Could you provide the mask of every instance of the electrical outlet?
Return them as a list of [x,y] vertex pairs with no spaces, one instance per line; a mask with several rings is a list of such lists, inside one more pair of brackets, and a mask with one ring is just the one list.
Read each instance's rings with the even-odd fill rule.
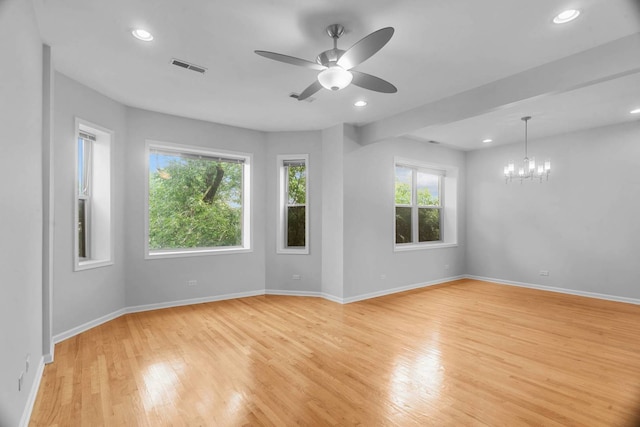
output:
[[295,274],[293,276],[292,274],[292,279],[295,280],[301,280],[302,276],[301,278],[301,275]]
[[188,286],[197,286],[197,280],[188,280],[187,283]]
[[22,390],[23,384],[24,372],[21,372],[18,378],[18,391],[20,391]]
[[385,274],[381,274],[380,276],[380,280],[384,280],[386,279],[386,275]]
[[449,264],[445,264],[444,267],[445,270],[447,270],[451,267],[450,266]]
[[30,354],[27,354],[25,364],[25,373],[27,373],[29,372],[30,362]]
[[539,276],[549,276],[549,271],[547,270],[540,270],[539,274],[541,275]]

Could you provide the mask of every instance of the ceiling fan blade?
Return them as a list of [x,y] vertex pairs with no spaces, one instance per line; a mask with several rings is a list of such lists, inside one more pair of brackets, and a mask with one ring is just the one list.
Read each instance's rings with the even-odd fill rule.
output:
[[370,34],[359,41],[346,51],[337,62],[337,65],[348,70],[360,64],[369,58],[381,49],[390,40],[394,33],[394,27],[385,27]]
[[326,67],[320,64],[299,58],[272,52],[259,50],[254,50],[255,53],[266,58],[290,64],[312,69],[320,71],[326,69]]
[[324,87],[318,82],[320,81],[316,80],[311,84],[297,97],[298,101],[301,101],[306,99],[310,96],[314,94]]
[[352,70],[350,70],[353,76],[352,84],[367,89],[378,92],[387,93],[396,93],[397,89],[394,85],[380,78],[364,73]]

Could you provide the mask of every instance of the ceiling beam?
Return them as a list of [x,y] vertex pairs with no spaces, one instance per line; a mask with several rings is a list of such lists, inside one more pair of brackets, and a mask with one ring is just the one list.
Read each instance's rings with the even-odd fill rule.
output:
[[364,145],[399,136],[430,126],[446,124],[466,119],[507,107],[522,101],[570,91],[601,83],[640,72],[640,32],[590,49],[460,93],[363,126],[358,129],[359,142]]

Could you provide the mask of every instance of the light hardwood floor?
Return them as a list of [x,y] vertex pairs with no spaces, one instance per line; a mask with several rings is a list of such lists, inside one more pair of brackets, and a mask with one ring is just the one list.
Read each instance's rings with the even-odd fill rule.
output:
[[438,426],[482,425],[493,426],[634,426],[640,402],[640,306],[467,280],[341,306],[320,298],[261,296],[126,315],[56,345],[54,363],[46,366],[31,421],[31,426],[194,426],[287,425]]

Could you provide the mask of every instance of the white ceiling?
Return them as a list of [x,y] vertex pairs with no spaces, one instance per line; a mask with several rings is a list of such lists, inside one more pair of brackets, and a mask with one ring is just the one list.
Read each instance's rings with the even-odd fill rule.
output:
[[[339,123],[369,125],[417,114],[424,105],[438,106],[438,101],[543,66],[639,33],[640,29],[640,6],[636,0],[399,0],[131,0],[33,0],[43,41],[52,46],[55,69],[126,105],[258,130],[277,131],[323,129]],[[609,63],[600,80],[565,86],[566,90],[545,91],[487,110],[479,109],[453,120],[414,121],[397,132],[415,138],[437,141],[464,150],[483,148],[482,139],[489,137],[497,144],[513,142],[522,138],[521,116],[534,115],[530,125],[532,138],[637,119],[627,113],[633,107],[640,107],[640,68]],[[313,102],[295,101],[288,94],[302,91],[315,79],[316,71],[268,60],[255,54],[253,50],[267,50],[310,60],[333,45],[324,28],[333,22],[345,25],[346,33],[337,44],[344,50],[373,31],[391,25],[396,31],[391,41],[373,57],[355,69],[381,77],[398,86],[397,94],[379,94],[352,85],[339,92],[319,91]],[[551,23],[553,16],[566,8],[581,8],[582,14],[576,21],[560,26]],[[172,57],[209,68],[204,75],[169,65]],[[133,27],[144,27],[155,35],[153,43],[143,43],[129,35]],[[351,105],[356,99],[366,99],[370,104],[362,110]],[[540,68],[540,79],[554,80],[548,73],[553,67]],[[575,66],[584,69],[604,64],[583,62]],[[639,51],[628,51],[626,56],[640,56]],[[635,45],[619,43],[610,49]]]

